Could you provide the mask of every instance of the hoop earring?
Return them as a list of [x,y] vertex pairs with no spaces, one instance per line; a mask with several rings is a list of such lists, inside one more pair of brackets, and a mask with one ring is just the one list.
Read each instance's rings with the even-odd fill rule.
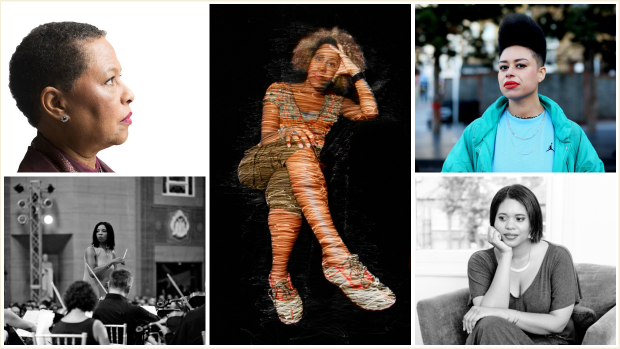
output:
[[69,116],[65,114],[66,115],[62,115],[61,120],[64,123],[68,122],[69,118]]

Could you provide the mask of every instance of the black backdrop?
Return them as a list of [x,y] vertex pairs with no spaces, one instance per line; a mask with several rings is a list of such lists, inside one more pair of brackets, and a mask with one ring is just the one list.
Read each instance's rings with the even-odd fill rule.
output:
[[[411,344],[411,273],[409,268],[411,235],[411,157],[410,153],[411,115],[411,5],[210,5],[210,205],[210,345],[235,344]],[[304,301],[304,318],[297,324],[285,325],[280,322],[267,295],[267,278],[270,268],[271,250],[267,219],[268,210],[262,193],[241,187],[236,178],[236,167],[243,156],[243,151],[259,142],[261,101],[268,86],[290,72],[290,55],[297,41],[314,28],[337,26],[350,32],[362,48],[367,62],[366,79],[375,93],[381,116],[377,124],[368,125],[382,136],[373,138],[377,143],[353,139],[350,144],[373,158],[371,166],[366,159],[351,159],[351,173],[344,179],[328,181],[328,189],[346,182],[347,203],[333,202],[330,191],[330,206],[336,227],[352,253],[359,253],[361,262],[395,292],[398,300],[392,308],[378,312],[365,311],[352,305],[341,292],[322,277],[318,242],[305,222],[291,257],[289,272]],[[394,127],[382,128],[381,122],[396,124],[399,131],[394,133]]]

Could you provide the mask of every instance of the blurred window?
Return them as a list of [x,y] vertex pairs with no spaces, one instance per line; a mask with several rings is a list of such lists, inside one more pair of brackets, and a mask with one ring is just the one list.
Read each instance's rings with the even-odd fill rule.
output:
[[[486,239],[489,224],[489,212],[492,199],[499,189],[512,184],[521,184],[529,188],[536,196],[540,203],[543,214],[543,221],[546,222],[546,210],[548,181],[547,177],[497,177],[493,176],[485,177],[433,177],[416,177],[416,250],[477,250],[491,248]],[[544,233],[547,225],[543,223]]]
[[163,187],[162,194],[166,196],[179,196],[194,197],[194,177],[175,176],[170,177],[163,177]]

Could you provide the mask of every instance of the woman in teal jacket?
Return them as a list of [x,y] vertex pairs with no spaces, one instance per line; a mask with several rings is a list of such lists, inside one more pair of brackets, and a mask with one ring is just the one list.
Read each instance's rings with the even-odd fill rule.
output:
[[468,126],[444,163],[442,172],[604,172],[604,166],[602,162],[580,126],[567,118],[561,108],[552,99],[538,94],[538,84],[545,79],[546,40],[541,28],[529,17],[523,14],[510,14],[501,21],[499,32],[499,65],[498,82],[503,96],[490,106],[483,115]]

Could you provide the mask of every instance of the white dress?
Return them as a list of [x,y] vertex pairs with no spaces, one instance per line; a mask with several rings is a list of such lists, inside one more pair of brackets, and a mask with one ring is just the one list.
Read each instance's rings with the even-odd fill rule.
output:
[[[93,248],[95,252],[95,265],[90,266],[93,270],[98,267],[109,263],[114,259],[112,250],[106,249],[99,247],[91,246],[87,248]],[[85,257],[84,273],[83,280],[89,283],[92,287],[95,292],[98,300],[101,296],[106,294],[106,292],[97,281],[95,278],[91,277],[88,268],[86,264],[86,259]],[[110,275],[115,269],[114,263],[110,268],[106,269],[101,277],[98,276],[100,282],[105,286],[109,279]],[[86,257],[86,251],[85,254]]]

